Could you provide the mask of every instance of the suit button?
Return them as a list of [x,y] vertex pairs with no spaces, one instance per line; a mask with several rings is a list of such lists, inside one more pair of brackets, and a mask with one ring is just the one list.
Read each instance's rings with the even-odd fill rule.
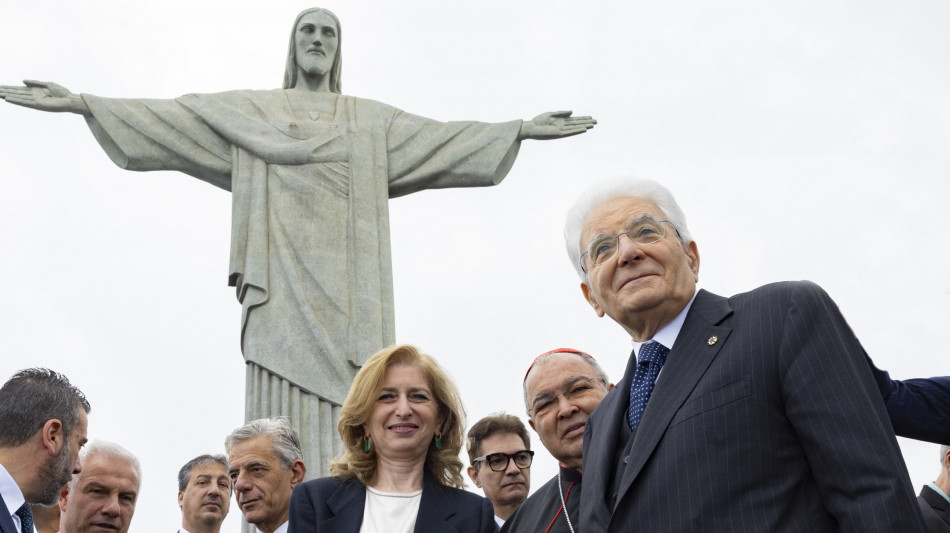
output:
[[629,461],[629,455],[627,456],[625,456],[623,460],[624,464],[627,464]]

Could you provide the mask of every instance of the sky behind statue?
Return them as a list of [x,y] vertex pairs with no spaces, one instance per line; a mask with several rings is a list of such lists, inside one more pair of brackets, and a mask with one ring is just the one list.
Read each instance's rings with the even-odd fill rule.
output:
[[[565,104],[599,119],[596,131],[561,143],[526,143],[505,183],[493,189],[425,192],[390,201],[397,339],[436,354],[458,382],[472,422],[494,411],[520,412],[522,372],[535,354],[562,345],[591,352],[618,379],[631,349],[612,323],[592,317],[562,247],[563,212],[593,180],[627,173],[657,179],[674,192],[706,246],[702,287],[728,295],[778,279],[811,279],[830,293],[875,361],[898,377],[950,374],[941,336],[950,320],[950,243],[939,235],[949,227],[947,168],[950,164],[950,34],[950,7],[935,1],[901,6],[851,1],[831,7],[822,2],[783,4],[716,1],[697,6],[695,2],[651,2],[605,10],[551,2],[485,3],[468,6],[319,3],[338,14],[346,28],[346,93],[367,96],[436,120],[470,117],[496,122]],[[191,456],[222,448],[224,435],[243,422],[244,371],[236,338],[239,311],[226,284],[231,197],[214,187],[177,173],[133,174],[118,168],[100,151],[82,120],[0,106],[0,184],[5,202],[0,214],[1,275],[9,290],[0,318],[7,357],[0,362],[5,377],[22,367],[44,365],[63,372],[97,404],[89,436],[121,442],[141,458],[144,478],[135,520],[176,528],[175,472]],[[132,6],[99,0],[82,6],[56,0],[52,5],[10,7],[0,23],[1,83],[51,79],[94,95],[169,98],[186,93],[273,87],[280,83],[289,20],[308,4],[288,3],[263,11],[251,2],[216,3],[166,2]],[[901,442],[915,487],[932,480],[934,446]],[[532,474],[538,481],[554,476],[553,462],[535,438]],[[484,389],[486,371],[498,376],[492,390]],[[232,512],[222,530],[233,531],[238,515]]]

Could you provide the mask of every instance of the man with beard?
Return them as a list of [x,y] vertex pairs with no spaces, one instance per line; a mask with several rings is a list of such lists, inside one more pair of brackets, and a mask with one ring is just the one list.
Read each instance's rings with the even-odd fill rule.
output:
[[82,467],[79,451],[86,441],[87,421],[90,405],[81,391],[72,385],[62,374],[43,368],[33,368],[17,372],[0,389],[0,533],[33,533],[32,515],[28,503],[51,505],[56,503],[61,489]]
[[209,455],[205,454],[188,461],[181,469],[178,478],[179,484],[178,503],[182,511],[182,526],[178,533],[219,533],[222,523],[229,511],[230,496],[232,489],[228,471],[228,464],[224,455]]
[[74,476],[67,489],[62,492],[59,502],[61,513],[61,533],[85,533],[101,531],[112,531],[118,533],[127,533],[134,512],[141,479],[141,467],[136,457],[120,446],[110,442],[94,441],[81,453],[82,471]]

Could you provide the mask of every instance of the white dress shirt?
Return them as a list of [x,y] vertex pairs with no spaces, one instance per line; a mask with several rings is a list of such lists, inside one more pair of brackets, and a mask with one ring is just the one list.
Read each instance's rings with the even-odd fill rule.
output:
[[25,499],[20,489],[13,478],[4,467],[0,463],[0,491],[5,505],[10,513],[13,521],[18,532],[22,533],[22,527],[20,517],[14,513],[25,503]]

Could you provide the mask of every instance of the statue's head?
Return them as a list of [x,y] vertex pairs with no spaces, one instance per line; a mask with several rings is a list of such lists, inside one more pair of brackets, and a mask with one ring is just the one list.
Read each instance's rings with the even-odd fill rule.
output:
[[341,28],[339,20],[331,11],[321,8],[311,8],[301,12],[296,18],[291,31],[288,53],[283,84],[285,90],[296,86],[298,74],[298,53],[297,36],[303,19],[309,15],[316,13],[324,14],[336,24],[336,49],[329,72],[329,88],[331,92],[341,93],[342,43]]

